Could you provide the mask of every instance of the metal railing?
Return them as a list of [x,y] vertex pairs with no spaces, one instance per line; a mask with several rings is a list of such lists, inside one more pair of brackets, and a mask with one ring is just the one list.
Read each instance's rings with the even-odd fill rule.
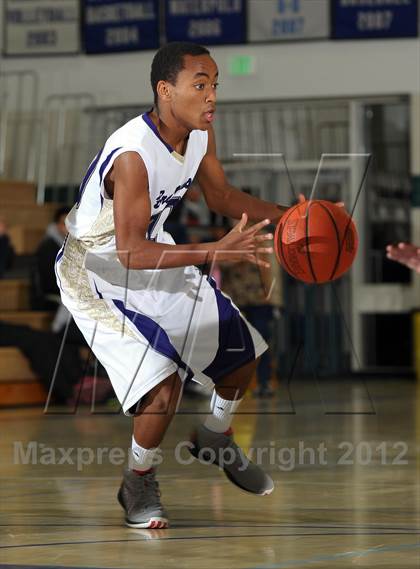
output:
[[86,156],[91,148],[92,126],[90,117],[84,113],[85,109],[95,104],[95,98],[88,93],[70,94],[64,94],[47,97],[42,114],[42,127],[40,141],[39,169],[37,179],[37,202],[42,204],[45,200],[46,185],[72,185],[79,179],[86,161]]
[[37,135],[38,131],[37,124],[37,114],[39,90],[39,79],[37,73],[31,70],[0,72],[0,176],[12,179],[34,180],[35,176],[37,145]]

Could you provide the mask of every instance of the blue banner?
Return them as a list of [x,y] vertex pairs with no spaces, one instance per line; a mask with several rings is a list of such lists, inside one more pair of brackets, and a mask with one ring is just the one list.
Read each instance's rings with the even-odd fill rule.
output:
[[158,10],[159,0],[84,0],[84,44],[86,53],[104,53],[150,49],[155,49],[159,47],[159,19]]
[[165,0],[166,37],[168,42],[173,41],[190,41],[196,43],[208,45],[245,43],[246,39],[245,0]]
[[332,35],[333,39],[374,38],[416,37],[418,33],[418,0],[332,0]]

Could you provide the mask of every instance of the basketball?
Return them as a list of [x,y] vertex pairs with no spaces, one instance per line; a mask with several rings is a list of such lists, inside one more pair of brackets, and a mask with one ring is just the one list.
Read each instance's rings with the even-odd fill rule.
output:
[[308,283],[325,283],[341,277],[351,266],[356,256],[358,245],[358,234],[354,223],[345,209],[325,200],[309,200],[290,208],[280,220],[276,228],[274,243],[275,250],[278,261],[290,275],[299,280]]

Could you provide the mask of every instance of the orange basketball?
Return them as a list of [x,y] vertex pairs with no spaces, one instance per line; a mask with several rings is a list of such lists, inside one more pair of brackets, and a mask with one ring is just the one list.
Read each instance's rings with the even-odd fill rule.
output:
[[324,283],[339,278],[350,268],[356,256],[358,245],[358,236],[356,228],[351,218],[343,208],[324,200],[309,200],[290,208],[283,216],[278,223],[275,234],[274,245],[277,259],[287,272],[296,279],[309,283]]

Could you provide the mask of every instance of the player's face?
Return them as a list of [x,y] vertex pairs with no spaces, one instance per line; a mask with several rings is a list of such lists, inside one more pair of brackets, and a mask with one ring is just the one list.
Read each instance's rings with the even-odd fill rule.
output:
[[215,61],[208,55],[201,56],[184,56],[184,68],[179,72],[175,86],[172,86],[171,107],[174,117],[182,124],[190,130],[197,129],[204,130],[208,129],[213,120],[215,111],[218,71]]

